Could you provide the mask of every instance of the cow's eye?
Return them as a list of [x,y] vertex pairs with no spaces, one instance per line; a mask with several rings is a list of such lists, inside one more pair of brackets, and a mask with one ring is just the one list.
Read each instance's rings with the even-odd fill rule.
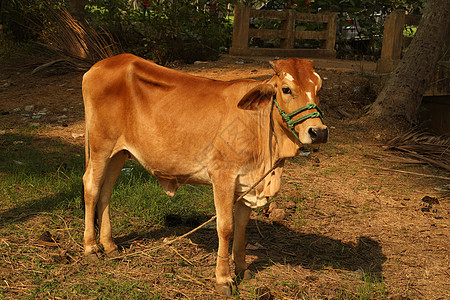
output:
[[290,88],[286,87],[284,87],[283,89],[282,87],[282,92],[285,94],[292,94],[292,92]]

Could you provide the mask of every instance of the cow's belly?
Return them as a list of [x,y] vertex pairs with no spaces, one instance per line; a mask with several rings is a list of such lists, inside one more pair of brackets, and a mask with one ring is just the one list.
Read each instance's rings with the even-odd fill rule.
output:
[[174,185],[178,187],[183,184],[192,184],[211,185],[211,179],[207,170],[207,164],[203,160],[184,156],[166,150],[163,154],[156,150],[152,151],[148,148],[144,150],[135,147],[124,146],[123,149],[128,151],[131,159],[135,160],[141,164],[147,171],[157,177],[164,189],[164,183],[169,183],[169,185]]

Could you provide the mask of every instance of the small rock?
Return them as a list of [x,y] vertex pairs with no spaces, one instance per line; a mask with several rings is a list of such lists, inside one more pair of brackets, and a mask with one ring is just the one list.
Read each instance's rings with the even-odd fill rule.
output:
[[21,108],[16,108],[11,111],[13,113],[15,113],[21,111]]
[[28,105],[24,107],[24,109],[26,112],[30,112],[34,110],[34,105]]
[[30,123],[30,126],[33,127],[39,127],[40,125],[40,123],[34,122]]
[[2,135],[6,134],[6,130],[0,130],[0,135]]
[[48,111],[48,109],[46,108],[44,108],[37,113],[39,115],[45,115]]
[[82,137],[85,135],[83,133],[79,134],[80,133],[72,133],[72,137],[75,139],[80,138],[78,137]]
[[299,152],[298,155],[300,157],[307,157],[312,153],[310,152]]
[[269,218],[270,220],[274,222],[280,222],[285,219],[286,214],[284,210],[285,209],[275,209],[270,213]]
[[257,242],[254,244],[248,243],[246,246],[246,250],[266,250],[268,249],[259,243]]
[[207,64],[207,62],[205,61],[195,61],[194,64],[195,65],[203,64]]
[[292,201],[288,201],[285,206],[287,209],[292,209],[296,207],[296,203]]
[[122,168],[121,172],[126,175],[128,176],[131,175],[131,174],[134,169],[135,168]]
[[62,116],[58,116],[57,119],[65,119],[68,117],[65,115],[60,115]]

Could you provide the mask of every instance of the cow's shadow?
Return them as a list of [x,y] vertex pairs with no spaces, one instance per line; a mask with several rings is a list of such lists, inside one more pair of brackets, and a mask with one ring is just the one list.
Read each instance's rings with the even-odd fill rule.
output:
[[[253,271],[260,271],[274,264],[279,264],[295,266],[301,266],[308,269],[318,270],[328,267],[362,273],[371,274],[365,279],[379,281],[382,277],[382,265],[386,259],[380,244],[371,238],[363,236],[359,237],[355,243],[343,241],[318,234],[297,232],[282,224],[273,224],[269,221],[258,221],[258,226],[252,219],[247,228],[247,241],[254,249],[247,250],[247,254],[258,257],[248,267]],[[145,233],[133,233],[115,239],[122,248],[128,248],[129,241],[143,239],[153,240],[176,235],[180,235],[190,230],[185,227],[163,228]],[[213,228],[206,229],[202,228],[189,236],[192,242],[209,251],[213,252],[217,251],[218,244],[217,231]]]

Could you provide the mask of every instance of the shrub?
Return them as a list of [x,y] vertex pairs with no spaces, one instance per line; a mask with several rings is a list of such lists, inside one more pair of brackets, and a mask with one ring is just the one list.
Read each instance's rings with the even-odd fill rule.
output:
[[231,40],[232,25],[228,17],[228,13],[225,2],[220,2],[205,0],[194,1],[186,0],[160,2],[154,1],[149,2],[144,15],[144,6],[139,3],[140,7],[134,8],[128,5],[128,1],[109,0],[107,1],[92,1],[87,8],[87,17],[95,24],[106,27],[111,33],[117,37],[125,50],[150,59],[162,64],[166,64],[174,60],[180,60],[191,63],[197,60],[209,60],[217,58],[221,50],[228,46]]

